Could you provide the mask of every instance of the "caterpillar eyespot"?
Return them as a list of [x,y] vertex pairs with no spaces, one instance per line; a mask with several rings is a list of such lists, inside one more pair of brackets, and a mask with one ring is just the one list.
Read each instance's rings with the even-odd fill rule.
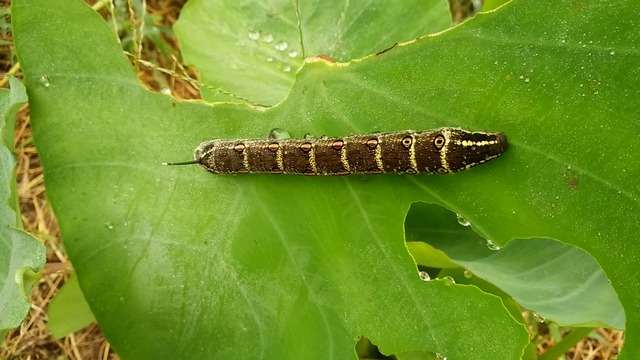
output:
[[444,136],[440,135],[439,135],[435,137],[434,142],[433,142],[435,147],[438,149],[442,149],[442,148],[446,143]]
[[410,149],[412,145],[413,141],[413,139],[411,136],[407,136],[402,139],[402,144],[405,148]]
[[335,175],[391,173],[404,174],[436,174],[451,173],[464,170],[498,157],[507,150],[508,144],[506,136],[502,133],[472,132],[456,128],[442,128],[428,131],[404,131],[370,134],[352,135],[338,138],[296,139],[273,136],[273,132],[269,139],[219,139],[204,142],[197,147],[194,154],[194,160],[181,163],[163,163],[167,165],[198,164],[209,172],[217,174],[237,174],[256,173],[313,175]]

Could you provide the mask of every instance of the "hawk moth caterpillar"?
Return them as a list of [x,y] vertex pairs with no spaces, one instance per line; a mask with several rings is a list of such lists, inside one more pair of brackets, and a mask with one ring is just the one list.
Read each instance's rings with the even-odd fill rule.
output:
[[440,128],[426,131],[413,131],[409,130],[383,133],[363,134],[340,137],[311,139],[296,139],[288,137],[279,137],[273,130],[269,139],[219,139],[203,142],[195,149],[194,160],[180,163],[163,163],[167,165],[197,164],[213,174],[235,174],[258,173],[310,175],[378,174],[384,173],[415,174],[421,173],[432,174],[452,173],[464,170],[498,157],[508,148],[508,141],[503,133],[472,132],[457,128]]

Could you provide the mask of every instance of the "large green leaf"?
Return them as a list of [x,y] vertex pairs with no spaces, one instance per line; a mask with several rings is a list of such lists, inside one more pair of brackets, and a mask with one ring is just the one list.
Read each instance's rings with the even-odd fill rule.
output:
[[401,3],[391,0],[343,2],[316,0],[295,1],[277,0],[267,2],[241,1],[191,0],[185,6],[175,27],[176,33],[180,39],[185,61],[196,64],[202,81],[223,91],[203,87],[202,96],[209,101],[229,100],[234,101],[246,100],[255,103],[271,105],[278,103],[286,96],[295,79],[295,74],[302,65],[306,57],[325,55],[336,61],[344,62],[385,50],[395,43],[411,40],[423,35],[447,29],[451,22],[447,0],[405,0]]
[[[636,180],[640,172],[638,108],[640,56],[634,49],[640,4],[621,1],[574,3],[570,1],[514,2],[443,33],[346,66],[317,62],[303,65],[287,98],[277,107],[263,113],[243,106],[182,103],[142,90],[106,23],[78,2],[14,0],[13,17],[16,46],[24,69],[31,103],[34,137],[42,157],[49,196],[59,219],[63,238],[87,299],[101,327],[121,355],[132,358],[148,358],[160,352],[168,357],[285,358],[350,358],[358,335],[368,336],[386,354],[425,348],[451,358],[510,359],[519,357],[529,339],[523,326],[513,320],[497,298],[475,288],[439,281],[421,282],[403,240],[403,218],[412,201],[436,202],[468,218],[482,235],[504,245],[510,238],[549,237],[584,248],[602,265],[628,314],[626,356],[640,352],[636,271],[640,250],[634,237],[640,222]],[[162,167],[160,162],[187,159],[198,142],[217,137],[264,137],[271,128],[282,126],[298,137],[305,133],[336,135],[382,130],[425,129],[441,125],[505,131],[512,146],[503,158],[469,171],[450,176],[391,176],[336,178],[281,176],[213,176],[196,167]]]
[[10,89],[0,89],[0,162],[2,166],[0,170],[0,333],[2,339],[7,330],[18,326],[27,314],[30,307],[29,295],[34,281],[38,276],[34,273],[41,269],[45,261],[45,254],[44,247],[39,241],[23,231],[19,213],[16,187],[15,168],[16,161],[13,152],[13,141],[16,116],[19,108],[26,103],[27,98],[23,84],[14,78],[10,78]]

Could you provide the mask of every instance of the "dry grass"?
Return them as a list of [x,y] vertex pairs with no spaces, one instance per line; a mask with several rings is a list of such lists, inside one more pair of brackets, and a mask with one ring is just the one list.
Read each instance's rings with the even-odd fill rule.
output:
[[[47,261],[39,284],[32,294],[32,305],[28,315],[19,328],[9,333],[0,350],[0,359],[53,359],[61,357],[74,360],[87,359],[119,359],[105,339],[97,325],[93,324],[86,328],[60,340],[54,339],[47,328],[46,307],[73,270],[64,250],[55,217],[45,197],[42,169],[37,152],[31,140],[31,130],[29,124],[29,110],[26,105],[19,113],[15,133],[15,146],[18,159],[17,176],[19,200],[25,229],[47,246]],[[147,66],[148,62],[132,61],[132,65],[139,68],[138,76],[151,91],[164,91],[168,89],[176,99],[192,99],[199,98],[199,91],[185,77],[195,78],[197,74],[183,66],[177,59],[158,56],[157,51],[152,44],[143,41],[141,48],[142,59],[149,61],[154,66]],[[567,359],[596,360],[605,360],[612,359],[622,346],[622,332],[601,329],[597,331],[605,341],[601,342],[591,339],[585,339],[567,355]],[[147,11],[162,18],[162,25],[170,26],[174,23],[185,0],[148,0]],[[4,74],[13,66],[10,46],[0,45],[0,69]],[[553,344],[550,334],[542,334],[538,339],[540,344],[538,350],[542,352]],[[177,40],[167,36],[166,41],[179,51]],[[3,0],[0,6],[7,6],[9,1]],[[10,40],[10,36],[3,36],[0,40]],[[101,10],[104,16],[110,16],[107,11]]]
[[623,344],[624,338],[623,332],[614,330],[602,329],[598,329],[597,333],[604,341],[602,342],[598,340],[589,338],[582,341],[573,349],[567,353],[567,360],[605,360],[614,359],[618,354]]
[[[565,355],[565,360],[607,360],[614,359],[621,350],[624,340],[624,334],[622,331],[607,329],[596,329],[590,336],[584,339],[575,346],[570,349]],[[535,320],[530,318],[530,313],[526,311],[523,315],[528,324],[529,331],[532,335],[532,341],[537,341],[536,352],[539,356],[555,345],[555,341],[547,322],[540,323]],[[551,324],[553,326],[557,328],[557,325]],[[563,336],[567,335],[563,333]]]

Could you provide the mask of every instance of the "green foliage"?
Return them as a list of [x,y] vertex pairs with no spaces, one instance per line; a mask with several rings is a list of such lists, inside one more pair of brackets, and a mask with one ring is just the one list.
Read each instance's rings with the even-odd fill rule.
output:
[[295,79],[295,75],[304,63],[304,59],[323,55],[339,62],[345,62],[385,50],[398,42],[405,42],[426,34],[438,32],[450,26],[451,22],[447,3],[443,1],[406,0],[400,4],[389,0],[374,3],[313,0],[298,1],[278,0],[266,3],[248,2],[226,2],[202,0],[192,0],[186,4],[175,27],[182,46],[185,61],[197,65],[202,81],[223,90],[202,89],[203,98],[209,101],[238,101],[242,99],[251,103],[273,105],[285,98]]
[[[421,281],[404,244],[403,219],[413,201],[437,203],[469,220],[479,234],[503,247],[513,238],[550,237],[586,250],[607,273],[627,315],[627,345],[621,358],[640,352],[640,304],[636,300],[640,285],[635,278],[640,249],[635,238],[640,223],[637,179],[640,172],[639,110],[633,101],[639,98],[640,57],[634,50],[640,4],[627,2],[515,1],[451,29],[348,64],[304,63],[292,80],[287,76],[276,84],[272,103],[285,99],[267,112],[236,104],[179,103],[167,97],[141,89],[107,24],[78,0],[61,7],[56,0],[13,1],[15,39],[30,96],[34,137],[42,157],[48,194],[59,221],[63,238],[89,305],[111,343],[125,358],[148,358],[160,352],[168,357],[275,358],[351,358],[358,336],[366,336],[385,354],[425,350],[452,358],[487,359],[519,359],[528,343],[528,333],[500,298],[471,285],[454,284],[445,280]],[[198,143],[216,137],[263,137],[274,127],[286,128],[295,137],[308,132],[338,136],[351,133],[435,128],[443,125],[506,132],[512,146],[502,158],[472,170],[450,176],[358,176],[343,178],[279,176],[213,176],[196,167],[163,167],[161,161],[187,160]],[[252,31],[306,44],[308,37],[296,38],[255,2],[248,1],[242,11],[224,13],[245,42]],[[228,59],[264,62],[263,54],[235,53],[229,50]],[[363,36],[355,38],[364,53],[383,50]],[[212,82],[255,103],[265,101],[229,85]],[[206,49],[212,39],[200,38],[200,49]],[[311,18],[304,8],[298,9],[303,19]]]
[[[158,48],[158,52],[166,61],[168,56],[179,56],[161,35],[173,35],[172,30],[168,27],[161,24],[161,17],[153,16],[146,11],[141,0],[135,0],[131,1],[115,1],[113,8],[109,7],[111,15],[111,23],[114,27],[114,31],[119,34],[122,48],[130,53],[134,54],[140,46],[154,47]],[[137,20],[132,24],[131,20],[132,14]],[[144,42],[148,40],[148,44]]]
[[35,272],[41,269],[45,261],[45,254],[44,247],[39,241],[23,231],[19,213],[16,187],[15,170],[16,161],[13,152],[13,140],[16,116],[19,109],[27,100],[24,86],[12,76],[9,81],[10,85],[10,90],[0,88],[0,162],[2,166],[0,170],[0,334],[4,335],[7,330],[18,326],[27,314],[30,307],[29,294],[38,276]]
[[406,224],[408,247],[419,265],[437,267],[443,261],[440,254],[445,253],[449,261],[470,271],[469,275],[479,277],[498,287],[526,309],[533,311],[539,316],[565,326],[624,328],[624,311],[604,273],[595,260],[581,249],[548,239],[515,239],[501,249],[481,238],[469,228],[459,224],[470,225],[463,219],[456,220],[456,215],[436,205],[428,204],[414,204],[408,214]]
[[88,304],[86,302],[78,283],[77,276],[71,276],[51,301],[47,310],[47,325],[53,336],[58,339],[80,330],[95,321]]

